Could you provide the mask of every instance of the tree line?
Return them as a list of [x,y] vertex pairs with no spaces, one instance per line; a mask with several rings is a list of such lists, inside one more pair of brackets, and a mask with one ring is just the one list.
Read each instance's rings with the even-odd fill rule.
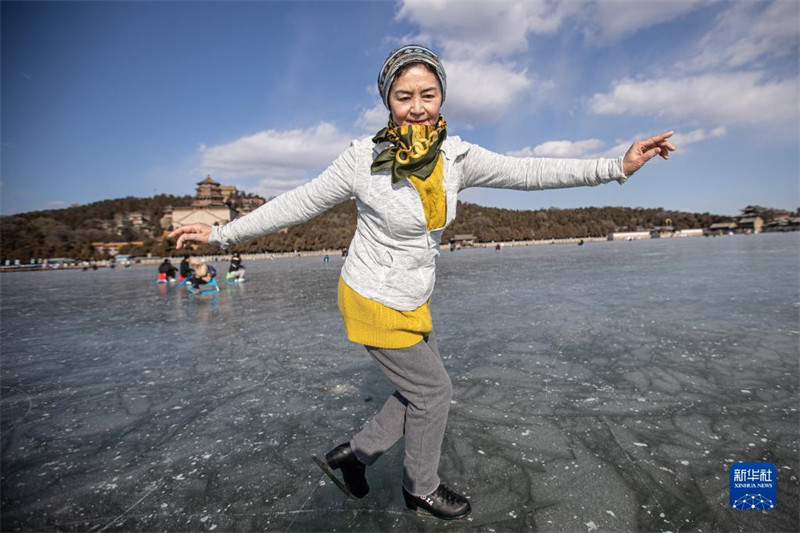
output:
[[[167,206],[190,206],[194,197],[161,194],[150,198],[128,197],[102,201],[55,210],[35,211],[0,217],[0,252],[3,262],[17,259],[26,263],[32,258],[70,257],[81,260],[102,259],[107,256],[94,249],[91,242],[113,242],[144,241],[148,248],[158,248],[158,239],[163,232],[159,222]],[[140,213],[150,222],[145,233],[131,225],[126,216],[134,212]]]
[[[164,237],[166,228],[161,228],[159,222],[167,206],[191,206],[192,196],[157,195],[151,198],[127,198],[108,200],[56,210],[38,211],[0,217],[0,248],[3,262],[16,259],[26,263],[32,258],[69,257],[80,260],[103,259],[108,257],[92,247],[91,242],[117,242],[142,241],[142,245],[123,248],[120,252],[140,256],[151,254],[155,256],[177,255],[173,244]],[[442,241],[446,243],[459,234],[472,234],[480,242],[520,240],[602,237],[612,232],[642,230],[670,224],[676,229],[705,228],[716,222],[732,220],[727,216],[666,210],[662,208],[592,207],[570,209],[512,210],[459,202],[457,218],[444,233]],[[236,247],[239,252],[283,252],[348,248],[356,223],[356,203],[351,200],[335,207],[307,222],[280,232],[259,238]],[[124,219],[130,212],[140,212],[150,221],[146,232],[133,227]],[[779,210],[764,209],[762,215],[770,218],[787,213]],[[202,246],[198,253],[214,253],[216,249]]]

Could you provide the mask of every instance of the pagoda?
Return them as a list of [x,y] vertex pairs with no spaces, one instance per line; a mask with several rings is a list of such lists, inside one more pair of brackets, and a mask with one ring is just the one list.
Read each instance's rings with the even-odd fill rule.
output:
[[196,193],[191,206],[173,208],[170,220],[162,220],[162,227],[170,227],[174,229],[193,223],[204,223],[210,225],[222,225],[234,219],[238,214],[226,199],[220,184],[207,175],[204,180],[197,183]]
[[220,184],[207,175],[205,179],[197,183],[196,195],[191,206],[198,208],[219,207],[227,205],[224,198]]

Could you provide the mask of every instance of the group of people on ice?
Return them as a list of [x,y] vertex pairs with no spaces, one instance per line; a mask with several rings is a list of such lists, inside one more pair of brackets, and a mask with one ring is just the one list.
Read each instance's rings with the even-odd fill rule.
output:
[[[184,257],[177,269],[167,258],[159,265],[157,281],[162,283],[181,282],[192,285],[193,289],[199,289],[200,285],[210,284],[216,278],[216,269],[211,265],[207,264],[202,257]],[[242,259],[237,251],[232,255],[226,279],[229,283],[236,283],[244,281],[246,270],[242,264]]]

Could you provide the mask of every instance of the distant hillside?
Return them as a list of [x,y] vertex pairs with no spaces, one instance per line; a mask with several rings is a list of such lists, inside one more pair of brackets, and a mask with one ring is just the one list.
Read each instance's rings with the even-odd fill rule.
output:
[[[25,262],[30,258],[71,257],[77,259],[99,258],[91,247],[91,242],[124,242],[138,240],[149,241],[163,232],[159,222],[167,206],[177,207],[191,205],[193,197],[189,196],[158,195],[151,198],[138,198],[130,197],[102,201],[55,210],[36,211],[0,217],[0,252],[4,264],[6,259],[19,259]],[[130,213],[138,213],[149,222],[144,228],[134,227],[127,218]]]
[[481,241],[536,240],[587,237],[603,237],[615,231],[633,231],[650,229],[670,223],[676,230],[707,227],[715,222],[732,219],[725,216],[671,211],[660,208],[593,207],[571,209],[515,210],[483,207],[479,205],[459,202],[458,217],[445,234],[444,239],[448,240],[455,234],[473,234]]
[[[141,241],[142,246],[129,246],[123,253],[160,256],[174,254],[174,243],[165,241],[159,222],[167,205],[175,207],[191,205],[192,196],[159,195],[152,198],[125,198],[98,202],[56,210],[40,211],[0,217],[0,250],[2,261],[18,259],[26,263],[29,259],[66,256],[78,259],[99,259],[105,257],[92,249],[91,242],[118,242]],[[493,208],[459,202],[458,217],[444,234],[443,242],[447,242],[457,234],[473,234],[481,242],[556,238],[601,237],[615,231],[648,229],[667,224],[668,219],[676,229],[705,228],[716,222],[730,220],[727,216],[670,211],[659,208],[593,207],[574,209],[549,209],[530,211]],[[354,201],[348,201],[303,224],[241,245],[238,250],[246,252],[340,249],[348,246],[355,228],[356,210]],[[145,225],[133,225],[127,217],[133,212],[141,214],[145,221]],[[767,221],[786,212],[763,208],[762,216]],[[202,251],[212,252],[213,248],[209,247]]]

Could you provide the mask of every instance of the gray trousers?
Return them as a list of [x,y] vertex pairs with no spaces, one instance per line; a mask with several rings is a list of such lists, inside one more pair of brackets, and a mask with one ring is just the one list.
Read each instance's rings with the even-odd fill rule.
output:
[[380,410],[350,442],[356,457],[366,465],[372,465],[381,454],[390,449],[396,442],[405,436],[404,473],[403,487],[415,496],[427,496],[439,486],[438,468],[442,444],[452,393],[452,384],[442,362],[432,331],[428,337],[411,347],[402,349],[385,349],[366,346],[367,351],[396,389]]

